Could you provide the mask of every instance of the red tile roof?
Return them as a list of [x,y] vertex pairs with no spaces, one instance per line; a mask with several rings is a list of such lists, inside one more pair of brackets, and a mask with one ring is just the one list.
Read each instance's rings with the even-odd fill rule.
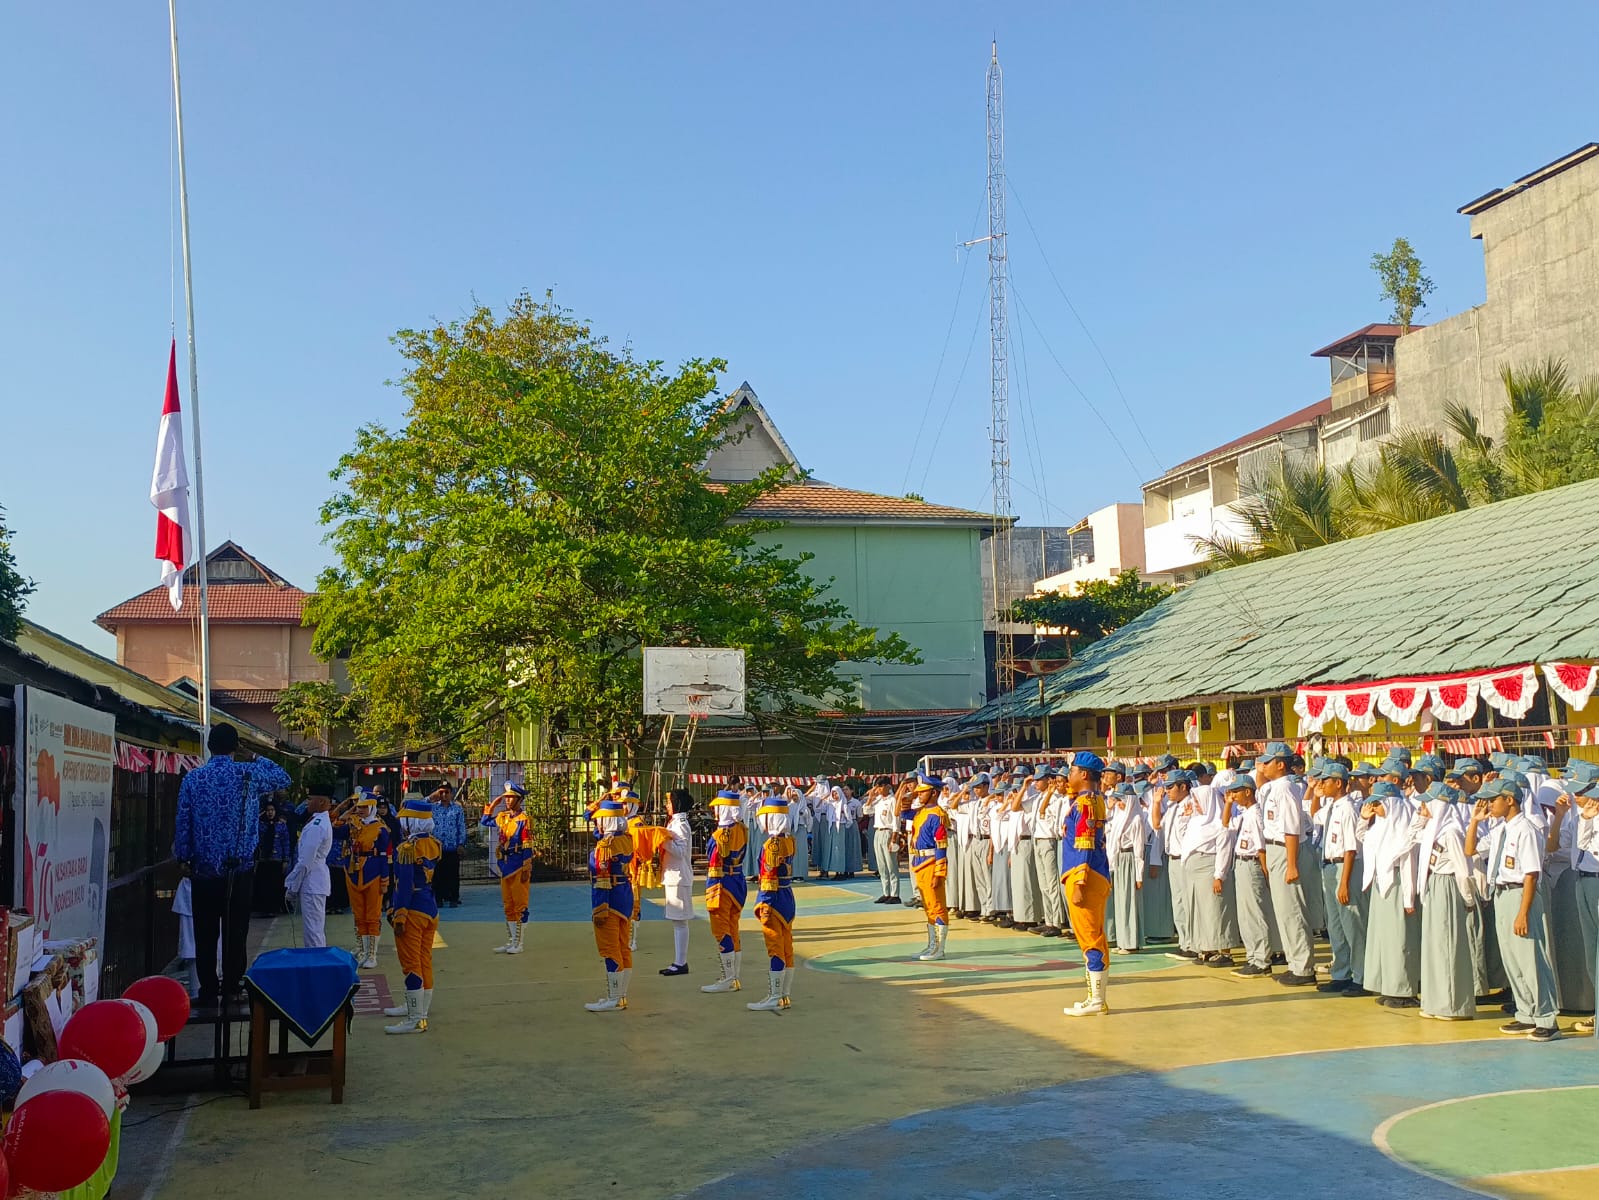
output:
[[[210,621],[220,623],[301,625],[304,604],[310,594],[291,586],[266,583],[214,583],[210,586],[208,601]],[[96,617],[96,624],[114,633],[119,625],[131,623],[187,623],[198,618],[198,586],[185,585],[182,608],[175,611],[171,606],[166,588],[158,586],[113,607]]]
[[888,522],[917,522],[992,525],[993,515],[959,508],[843,488],[814,481],[780,487],[758,499],[743,511],[743,515],[759,519]]
[[283,693],[283,689],[267,688],[213,688],[211,693],[213,702],[220,705],[275,705]]
[[1159,478],[1165,479],[1193,469],[1212,460],[1240,451],[1274,436],[1292,430],[1314,425],[1319,418],[1328,415],[1332,409],[1330,396],[1294,412],[1270,424],[1171,468]]
[[[1399,338],[1402,334],[1402,327],[1396,324],[1372,323],[1312,353],[1311,357],[1326,357],[1353,343],[1366,338]],[[1426,326],[1419,323],[1412,323],[1409,329],[1413,332]]]

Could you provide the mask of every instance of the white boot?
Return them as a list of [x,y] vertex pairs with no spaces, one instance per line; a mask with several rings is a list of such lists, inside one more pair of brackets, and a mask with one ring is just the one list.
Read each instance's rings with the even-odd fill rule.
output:
[[606,996],[594,1002],[588,1003],[584,1006],[587,1011],[594,1012],[612,1011],[624,1006],[620,999],[620,990],[619,971],[609,971],[606,976]]
[[1090,1001],[1092,994],[1091,974],[1085,966],[1084,977],[1085,985],[1088,989],[1088,995],[1062,1010],[1067,1015],[1078,1015],[1078,1010],[1086,1006]]
[[506,921],[507,939],[505,943],[494,948],[494,953],[512,953],[512,948],[516,945],[519,925],[515,922]]
[[945,944],[947,933],[947,926],[941,925],[932,925],[930,929],[930,946],[927,952],[918,957],[920,961],[938,961],[945,959]]
[[635,920],[630,923],[629,951],[637,951],[637,934],[639,922]]
[[769,992],[767,997],[763,1000],[746,1004],[746,1008],[753,1011],[775,1011],[782,1007],[782,988],[784,971],[780,969],[769,972]]
[[783,972],[781,999],[779,1007],[784,1010],[791,1006],[790,998],[794,968],[786,968]]
[[524,926],[520,921],[510,924],[511,932],[511,940],[504,952],[511,955],[518,955],[523,953],[523,938]]
[[419,991],[419,1032],[427,1031],[433,988],[424,988]]
[[732,991],[741,990],[741,973],[743,953],[741,949],[733,951],[732,982]]
[[735,970],[734,966],[735,956],[734,952],[721,952],[719,956],[720,960],[720,976],[717,982],[701,986],[701,991],[708,993],[728,992],[738,990],[738,984],[735,978]]
[[1109,1011],[1105,996],[1106,971],[1088,971],[1089,996],[1084,1001],[1064,1010],[1066,1015],[1076,1017],[1095,1015],[1107,1015]]
[[378,965],[377,953],[380,935],[370,935],[367,940],[367,958],[361,965],[367,969],[376,969]]
[[[406,990],[406,1005],[402,1011],[406,1019],[397,1024],[385,1026],[384,1033],[398,1035],[425,1032],[426,1023],[421,1010],[421,990]],[[387,1014],[393,1010],[386,1010]]]
[[626,1009],[628,1005],[628,992],[633,968],[628,967],[620,969],[617,973],[618,979],[618,986],[617,1009]]
[[926,926],[926,942],[922,950],[914,957],[918,961],[925,961],[928,955],[932,953],[935,946],[934,927],[931,923]]
[[412,991],[407,990],[404,995],[405,1001],[402,1005],[383,1009],[383,1015],[390,1017],[407,1017],[412,1015],[411,1004]]

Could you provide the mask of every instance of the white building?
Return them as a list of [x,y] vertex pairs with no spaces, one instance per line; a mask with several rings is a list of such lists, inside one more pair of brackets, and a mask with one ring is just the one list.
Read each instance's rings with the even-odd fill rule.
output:
[[1130,570],[1151,582],[1166,582],[1146,571],[1143,506],[1136,503],[1114,503],[1091,514],[1069,530],[1070,564],[1066,570],[1035,580],[1033,591],[1074,594],[1079,584],[1094,581],[1109,581]]

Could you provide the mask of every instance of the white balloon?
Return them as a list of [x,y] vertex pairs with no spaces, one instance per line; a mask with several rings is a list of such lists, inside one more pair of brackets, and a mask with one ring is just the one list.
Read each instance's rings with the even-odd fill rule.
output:
[[115,1093],[110,1080],[100,1068],[84,1060],[67,1059],[44,1066],[23,1084],[15,1100],[15,1106],[19,1107],[27,1100],[42,1093],[56,1091],[73,1091],[87,1096],[95,1101],[105,1113],[108,1120],[112,1117],[115,1104]]
[[124,999],[116,1001],[128,1005],[140,1014],[145,1029],[146,1037],[144,1048],[140,1056],[140,1062],[149,1052],[151,1045],[156,1043],[158,1039],[158,1024],[154,1015],[149,1008],[139,1001]]
[[140,1061],[128,1073],[123,1076],[120,1082],[126,1087],[144,1082],[155,1074],[164,1061],[166,1048],[165,1043],[153,1042],[147,1049]]

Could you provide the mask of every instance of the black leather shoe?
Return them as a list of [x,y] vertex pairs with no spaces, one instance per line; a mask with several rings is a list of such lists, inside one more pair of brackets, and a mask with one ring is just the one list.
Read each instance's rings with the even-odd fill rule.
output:
[[1288,973],[1277,977],[1277,982],[1283,986],[1294,987],[1311,986],[1316,984],[1316,979],[1314,975],[1300,975],[1292,973]]
[[687,964],[675,964],[660,970],[659,974],[663,976],[677,976],[689,974],[689,969]]
[[1000,928],[1010,929],[1014,927],[1015,923],[1013,919],[1010,915],[1001,915],[997,923]]
[[885,898],[885,903],[892,905],[901,905],[903,902],[899,896],[890,896]]
[[1322,993],[1337,994],[1346,992],[1353,983],[1349,980],[1332,980],[1326,983],[1318,985],[1317,990]]
[[1047,925],[1035,931],[1044,937],[1053,938],[1062,936],[1061,931],[1058,927]]

